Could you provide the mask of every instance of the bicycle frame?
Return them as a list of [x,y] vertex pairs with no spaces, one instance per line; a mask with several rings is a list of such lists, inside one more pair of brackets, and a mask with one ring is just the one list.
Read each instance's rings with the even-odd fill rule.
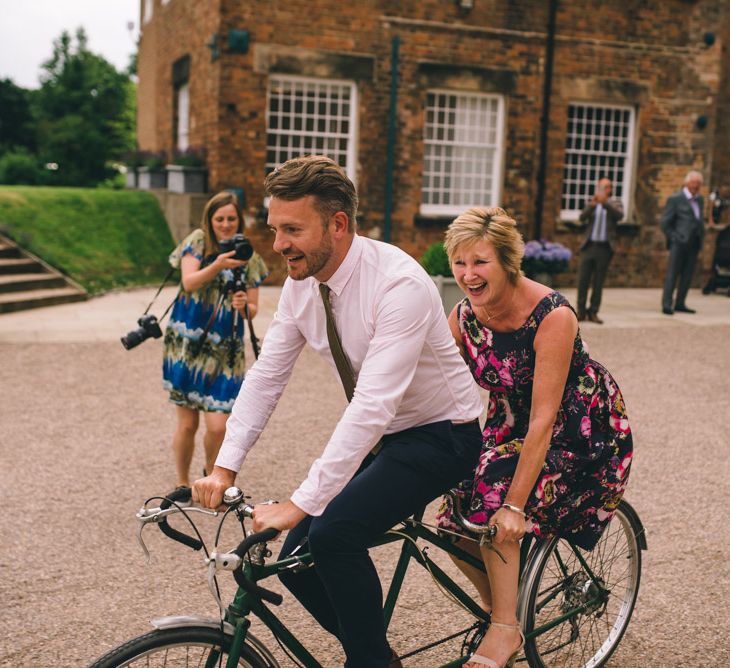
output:
[[[402,547],[384,603],[384,613],[386,629],[390,624],[409,564],[414,561],[427,570],[439,586],[462,604],[474,617],[477,623],[486,621],[487,617],[479,605],[446,573],[428,556],[426,548],[417,546],[418,539],[484,572],[483,563],[457,546],[450,540],[415,519],[409,519],[374,542],[371,547],[375,547],[401,541]],[[320,664],[268,607],[264,606],[261,600],[239,588],[226,613],[226,618],[235,628],[233,646],[226,665],[231,668],[237,665],[238,655],[246,637],[250,623],[248,616],[252,614],[259,618],[298,661],[307,668],[323,668]],[[246,578],[256,582],[267,578],[289,568],[300,569],[311,567],[312,559],[308,552],[278,561],[260,565],[247,561],[243,567]],[[525,635],[528,640],[548,631],[571,617],[581,614],[592,605],[600,604],[610,593],[598,585],[595,598],[567,611],[559,617]],[[399,657],[403,659],[469,632],[474,626],[457,633],[427,644]],[[537,541],[531,547],[529,537],[523,543],[521,554],[521,574],[541,542]],[[467,661],[469,657],[460,657],[439,668],[457,668]],[[586,571],[596,581],[590,569],[578,550],[573,549]],[[562,589],[548,593],[549,600],[560,594]]]

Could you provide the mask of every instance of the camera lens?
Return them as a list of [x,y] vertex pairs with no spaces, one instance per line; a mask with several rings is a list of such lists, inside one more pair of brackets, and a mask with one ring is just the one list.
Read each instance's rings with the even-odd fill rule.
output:
[[120,340],[125,349],[129,350],[135,347],[144,341],[148,337],[144,329],[140,328],[141,329],[134,330],[130,332],[125,336],[121,337]]

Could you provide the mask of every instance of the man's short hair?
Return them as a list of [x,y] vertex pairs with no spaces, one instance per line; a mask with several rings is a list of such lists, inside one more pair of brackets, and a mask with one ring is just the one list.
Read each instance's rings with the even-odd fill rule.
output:
[[703,181],[703,176],[701,172],[694,170],[690,170],[686,175],[684,180],[684,184],[687,184],[691,179],[698,178],[702,183]]
[[289,201],[296,200],[310,195],[314,197],[314,206],[321,216],[325,225],[333,214],[342,211],[348,216],[348,231],[355,232],[358,197],[354,185],[342,167],[328,157],[312,155],[290,159],[266,177],[264,185],[266,195]]

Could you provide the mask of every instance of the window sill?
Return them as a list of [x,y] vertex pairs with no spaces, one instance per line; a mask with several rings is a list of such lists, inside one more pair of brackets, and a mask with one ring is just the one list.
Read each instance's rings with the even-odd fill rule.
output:
[[457,215],[426,215],[418,213],[414,215],[414,226],[424,228],[446,228],[454,219]]

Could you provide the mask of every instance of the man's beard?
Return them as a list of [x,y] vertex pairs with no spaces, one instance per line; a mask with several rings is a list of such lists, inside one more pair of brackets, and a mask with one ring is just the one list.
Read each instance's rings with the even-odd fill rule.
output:
[[329,231],[323,231],[322,239],[319,249],[307,254],[299,253],[289,253],[286,255],[303,255],[305,266],[301,272],[293,273],[293,268],[287,264],[287,274],[294,280],[303,280],[320,272],[329,260],[333,252],[333,245]]

